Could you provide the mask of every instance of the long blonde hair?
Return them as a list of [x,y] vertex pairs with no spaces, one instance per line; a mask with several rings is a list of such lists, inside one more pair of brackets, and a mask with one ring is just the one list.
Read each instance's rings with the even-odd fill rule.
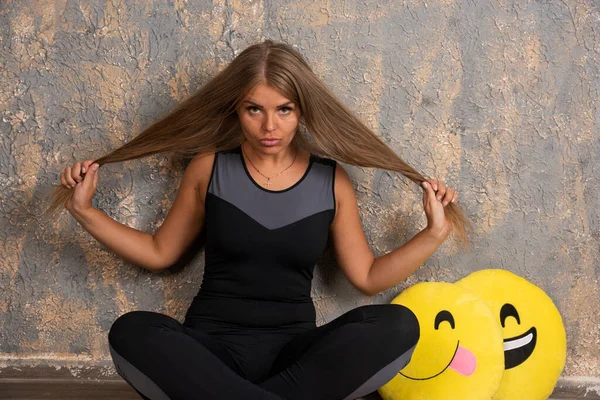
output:
[[[101,165],[136,159],[159,153],[174,153],[177,157],[190,158],[195,155],[235,148],[244,141],[236,111],[236,108],[248,92],[259,83],[266,83],[299,106],[301,115],[300,127],[307,135],[295,134],[294,143],[320,156],[328,157],[347,164],[399,172],[417,184],[421,183],[427,179],[405,162],[334,95],[330,91],[314,73],[301,54],[288,44],[266,40],[261,43],[250,46],[240,53],[230,64],[193,94],[176,106],[168,115],[154,122],[129,142],[93,162]],[[471,227],[461,210],[455,203],[449,203],[445,208],[445,212],[462,242],[468,247],[467,234]],[[48,216],[60,206],[64,206],[74,191],[59,185],[52,195],[51,204],[44,214]]]

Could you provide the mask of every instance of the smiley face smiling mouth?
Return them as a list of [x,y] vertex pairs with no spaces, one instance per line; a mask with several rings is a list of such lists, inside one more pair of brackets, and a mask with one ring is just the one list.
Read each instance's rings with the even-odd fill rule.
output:
[[521,364],[528,359],[535,349],[537,338],[537,331],[535,327],[532,328],[520,336],[504,339],[505,368],[507,370],[513,368]]
[[434,378],[442,374],[445,370],[449,368],[464,376],[469,376],[476,370],[476,359],[473,353],[467,349],[459,345],[461,341],[458,341],[453,355],[449,363],[441,371],[436,374],[426,378],[419,378],[411,377],[399,372],[399,374],[408,379],[415,380],[426,380]]

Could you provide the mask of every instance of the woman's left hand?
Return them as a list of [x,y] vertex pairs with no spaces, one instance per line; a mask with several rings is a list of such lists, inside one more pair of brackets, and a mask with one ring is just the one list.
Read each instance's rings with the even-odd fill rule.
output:
[[424,189],[423,198],[423,202],[424,210],[426,214],[428,223],[426,228],[434,235],[443,239],[452,231],[452,223],[446,218],[444,209],[450,202],[456,202],[458,195],[452,188],[446,186],[443,182],[433,179],[429,179],[422,183]]

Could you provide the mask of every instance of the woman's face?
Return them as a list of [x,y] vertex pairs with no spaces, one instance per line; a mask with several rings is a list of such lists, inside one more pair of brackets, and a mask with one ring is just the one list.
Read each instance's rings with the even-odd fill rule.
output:
[[294,137],[298,126],[300,115],[297,105],[274,89],[266,84],[258,84],[242,101],[237,110],[243,133],[254,149],[266,153],[277,153],[288,146]]

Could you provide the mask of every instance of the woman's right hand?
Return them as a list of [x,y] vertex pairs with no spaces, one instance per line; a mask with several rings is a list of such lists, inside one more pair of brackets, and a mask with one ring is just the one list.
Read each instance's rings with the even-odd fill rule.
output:
[[60,173],[61,184],[67,188],[74,190],[74,194],[68,201],[65,207],[69,212],[82,212],[92,207],[91,200],[97,187],[98,177],[97,169],[100,166],[96,163],[92,164],[94,160],[86,160],[82,163],[78,162],[74,163],[72,167],[66,167],[64,171]]

